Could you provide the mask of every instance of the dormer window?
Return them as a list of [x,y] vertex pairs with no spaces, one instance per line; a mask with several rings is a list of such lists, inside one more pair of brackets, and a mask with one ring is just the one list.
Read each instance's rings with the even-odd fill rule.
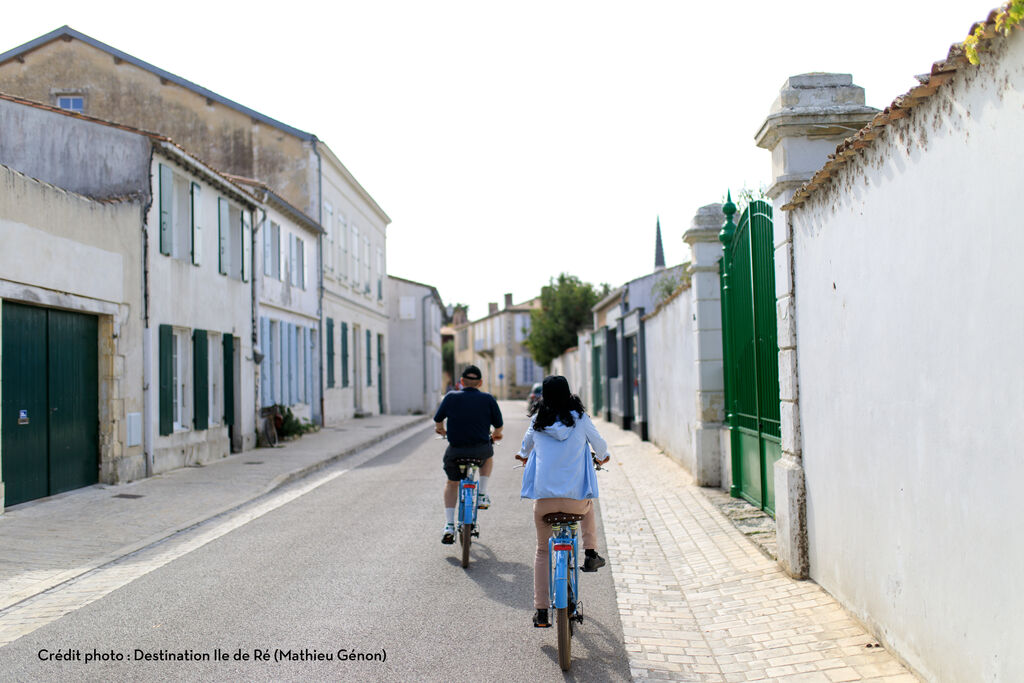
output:
[[79,95],[62,95],[57,97],[57,105],[59,108],[79,113],[83,113],[84,109],[84,97]]

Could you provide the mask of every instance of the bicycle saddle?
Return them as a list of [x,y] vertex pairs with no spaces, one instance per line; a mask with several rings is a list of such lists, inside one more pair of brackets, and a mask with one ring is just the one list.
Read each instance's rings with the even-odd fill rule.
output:
[[562,512],[554,512],[543,515],[542,520],[547,524],[560,524],[577,522],[583,519],[585,515]]
[[484,460],[472,458],[458,458],[453,461],[458,465],[468,465],[472,464],[480,466]]

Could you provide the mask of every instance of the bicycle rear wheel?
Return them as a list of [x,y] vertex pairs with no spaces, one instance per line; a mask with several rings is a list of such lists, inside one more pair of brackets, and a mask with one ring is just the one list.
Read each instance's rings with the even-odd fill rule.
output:
[[463,524],[461,528],[461,542],[462,548],[461,565],[464,569],[468,567],[470,555],[470,548],[472,540],[472,524]]
[[568,671],[571,664],[571,628],[569,608],[556,608],[556,619],[558,650],[559,663],[562,671]]

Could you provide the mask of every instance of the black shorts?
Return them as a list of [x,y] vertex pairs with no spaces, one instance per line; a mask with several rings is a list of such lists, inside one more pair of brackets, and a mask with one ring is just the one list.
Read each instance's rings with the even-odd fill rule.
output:
[[489,458],[493,456],[493,445],[489,443],[476,446],[462,447],[448,446],[443,459],[443,468],[449,481],[460,481],[463,476],[459,466],[456,461],[460,459],[471,459],[482,463]]

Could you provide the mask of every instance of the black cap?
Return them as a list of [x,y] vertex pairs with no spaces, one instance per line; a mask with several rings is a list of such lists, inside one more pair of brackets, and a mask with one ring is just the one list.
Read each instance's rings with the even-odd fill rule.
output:
[[461,377],[465,379],[476,380],[480,380],[482,376],[480,369],[474,365],[468,365],[463,371]]

